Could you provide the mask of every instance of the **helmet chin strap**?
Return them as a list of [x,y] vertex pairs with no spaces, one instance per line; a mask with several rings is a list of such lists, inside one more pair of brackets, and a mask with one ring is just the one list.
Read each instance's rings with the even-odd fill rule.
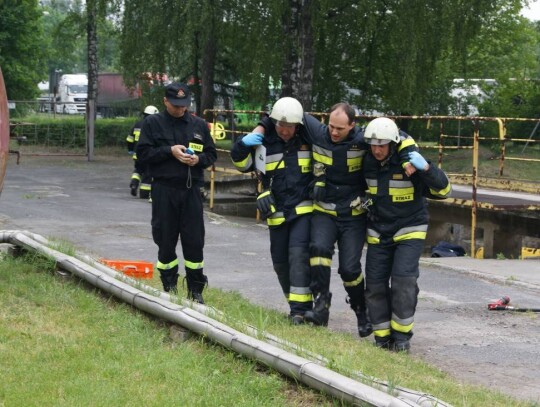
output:
[[393,154],[395,153],[397,144],[396,143],[392,141],[393,142],[390,142],[389,152],[388,154],[383,160],[379,161],[381,166],[382,167],[386,165]]

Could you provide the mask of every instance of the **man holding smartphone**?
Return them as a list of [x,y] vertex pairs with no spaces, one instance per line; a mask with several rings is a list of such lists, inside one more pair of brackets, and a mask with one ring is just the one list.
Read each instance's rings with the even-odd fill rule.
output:
[[204,182],[203,170],[213,164],[218,158],[214,143],[205,120],[188,113],[192,95],[187,85],[183,83],[171,83],[165,89],[164,104],[167,110],[151,116],[143,124],[137,151],[137,158],[143,163],[148,164],[153,179],[152,188],[152,237],[158,248],[158,257],[157,268],[165,291],[177,293],[179,262],[176,252],[176,246],[180,238],[184,260],[184,266],[188,292],[188,298],[200,303],[204,303],[202,292],[208,280],[203,271],[203,252],[205,232],[203,214],[203,204],[200,189]]

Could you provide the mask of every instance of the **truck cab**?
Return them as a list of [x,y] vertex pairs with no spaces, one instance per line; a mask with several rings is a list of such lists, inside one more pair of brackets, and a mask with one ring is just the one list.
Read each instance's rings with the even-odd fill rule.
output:
[[84,114],[86,110],[88,86],[88,80],[86,74],[65,74],[59,79],[56,97],[56,113],[73,114]]

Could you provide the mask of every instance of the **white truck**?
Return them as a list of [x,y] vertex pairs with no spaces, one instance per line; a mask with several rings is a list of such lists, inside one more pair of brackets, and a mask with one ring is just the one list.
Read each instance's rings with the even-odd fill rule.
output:
[[55,105],[56,113],[71,114],[84,114],[86,110],[88,86],[88,79],[86,74],[63,74],[59,80],[56,94]]

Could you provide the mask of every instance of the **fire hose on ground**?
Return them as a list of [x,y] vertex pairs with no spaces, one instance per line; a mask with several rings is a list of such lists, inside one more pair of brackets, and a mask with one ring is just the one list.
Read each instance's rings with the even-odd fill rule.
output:
[[[109,268],[86,255],[78,253],[75,258],[50,248],[48,240],[38,235],[25,231],[0,231],[0,243],[8,243],[29,251],[35,251],[55,259],[58,268],[68,271],[79,278],[143,311],[207,337],[225,347],[264,364],[310,387],[354,405],[390,406],[451,407],[450,405],[428,394],[400,387],[390,387],[386,382],[354,372],[359,379],[372,384],[372,386],[339,374],[319,364],[327,362],[322,356],[310,354],[317,362],[312,361],[286,351],[284,348],[290,348],[296,351],[302,351],[298,346],[264,333],[265,342],[238,331],[208,316],[219,312],[209,307],[186,300],[180,305],[176,304],[173,297],[152,287],[146,286]],[[248,325],[247,330],[251,335],[260,337],[260,331]]]

